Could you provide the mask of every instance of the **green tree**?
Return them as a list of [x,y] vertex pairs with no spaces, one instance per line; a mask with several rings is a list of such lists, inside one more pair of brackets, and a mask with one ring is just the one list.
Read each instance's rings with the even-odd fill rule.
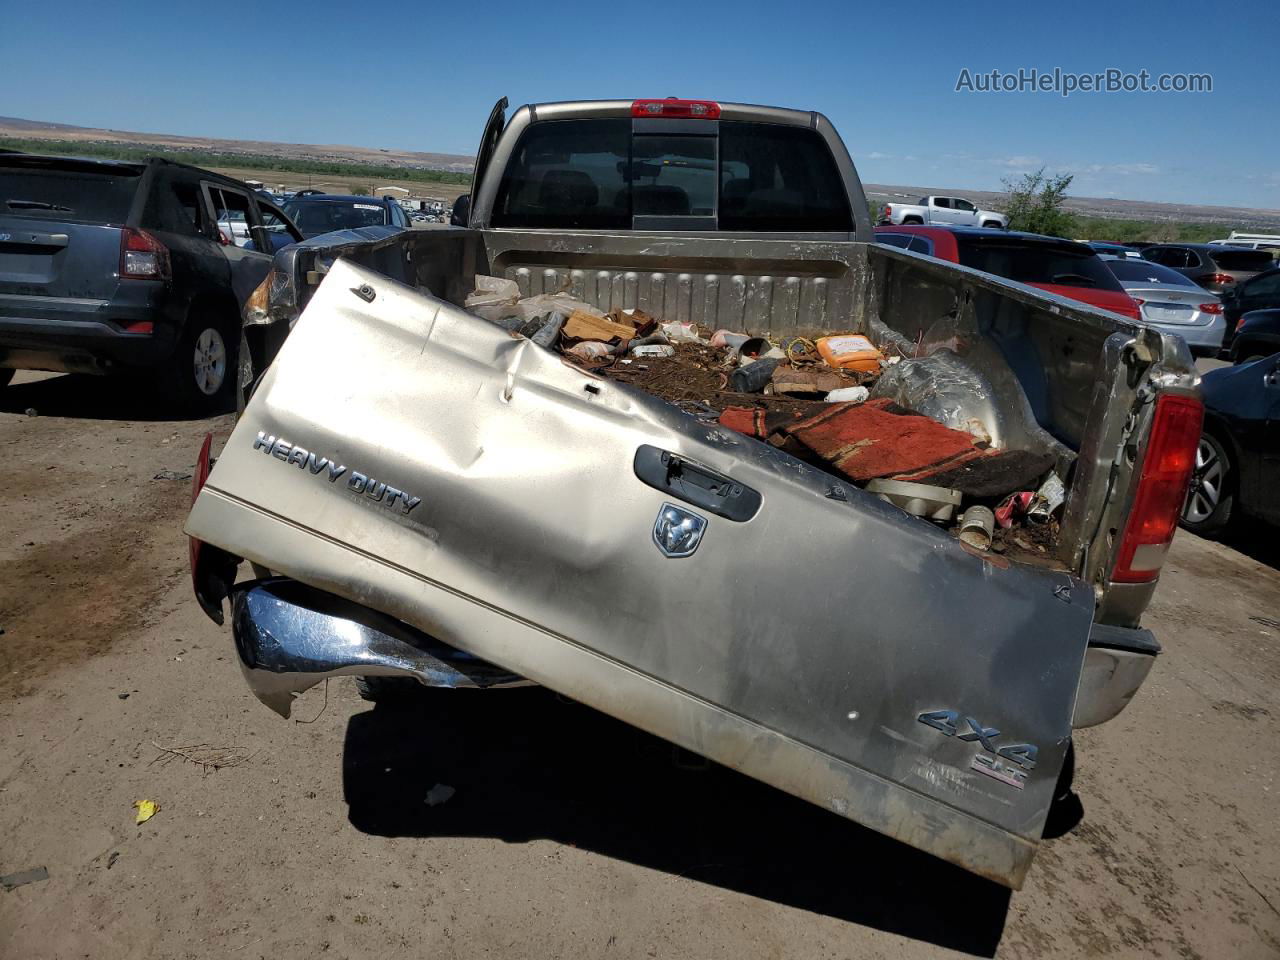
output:
[[1036,172],[1023,174],[1020,179],[1007,179],[1003,180],[1007,193],[1005,211],[1009,218],[1009,229],[1068,238],[1074,233],[1075,217],[1063,208],[1067,190],[1074,176],[1068,174],[1047,175],[1043,167]]
[[362,186],[352,186],[351,191],[352,195],[361,196],[368,196],[369,193],[368,189]]

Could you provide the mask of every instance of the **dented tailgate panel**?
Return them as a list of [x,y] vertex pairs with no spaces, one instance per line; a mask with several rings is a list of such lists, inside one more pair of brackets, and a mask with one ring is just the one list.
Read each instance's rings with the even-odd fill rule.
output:
[[[446,642],[889,835],[1016,888],[1034,854],[1070,734],[1074,699],[1093,611],[1092,593],[1068,575],[1024,568],[969,554],[946,533],[756,441],[688,417],[660,401],[593,376],[452,306],[340,261],[323,282],[247,408],[190,515],[187,532],[275,570],[401,618]],[[732,519],[659,490],[636,476],[640,448],[673,454],[760,495],[750,519]],[[689,529],[654,527],[670,504]]]

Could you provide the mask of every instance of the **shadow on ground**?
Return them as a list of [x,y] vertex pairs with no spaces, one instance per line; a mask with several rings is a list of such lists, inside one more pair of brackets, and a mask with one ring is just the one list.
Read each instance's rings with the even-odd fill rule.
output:
[[33,409],[38,416],[99,420],[141,421],[146,422],[201,419],[179,410],[170,400],[165,399],[154,385],[140,378],[95,376],[80,374],[64,374],[36,379],[22,375],[12,383],[0,389],[0,412],[22,415]]
[[1238,551],[1267,566],[1280,571],[1280,526],[1272,526],[1263,521],[1248,517],[1235,522],[1220,539],[1222,544]]
[[[429,690],[354,716],[348,726],[344,756],[344,790],[353,826],[380,837],[483,836],[514,843],[544,838],[768,900],[982,956],[993,956],[1003,929],[1010,893],[1001,887],[718,765],[712,764],[588,708],[565,701],[540,688],[490,692]],[[457,789],[444,806],[427,808],[425,795],[437,782]]]

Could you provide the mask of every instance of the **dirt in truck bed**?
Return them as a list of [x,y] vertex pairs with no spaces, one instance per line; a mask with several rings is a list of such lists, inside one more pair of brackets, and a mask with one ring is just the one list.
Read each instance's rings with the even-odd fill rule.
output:
[[798,418],[815,409],[815,400],[806,398],[738,392],[730,389],[728,381],[733,368],[725,366],[723,350],[700,344],[683,343],[675,345],[672,357],[632,358],[611,357],[595,364],[578,362],[580,366],[616,381],[628,384],[691,412],[691,407],[702,406],[718,415],[728,408],[736,406],[757,407],[771,412],[791,414]]

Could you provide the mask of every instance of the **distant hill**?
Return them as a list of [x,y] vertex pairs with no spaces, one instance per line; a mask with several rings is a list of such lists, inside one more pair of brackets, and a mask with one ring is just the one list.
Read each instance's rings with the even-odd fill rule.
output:
[[449,171],[468,174],[473,168],[473,158],[468,156],[339,145],[293,144],[262,141],[195,137],[112,130],[5,117],[0,117],[0,137],[8,137],[119,145],[133,147],[151,146],[180,152],[201,151],[232,155],[271,156],[289,159],[371,164],[383,166]]
[[[210,152],[220,154],[322,162],[368,164],[406,170],[428,170],[467,174],[474,168],[471,156],[340,145],[294,144],[265,141],[225,139],[121,131],[0,116],[0,138],[5,137],[119,145],[134,148],[152,147],[181,152]],[[1171,204],[1106,198],[1070,197],[1066,205],[1073,212],[1085,217],[1193,224],[1225,224],[1239,230],[1280,231],[1280,211],[1211,205]],[[864,184],[869,199],[875,202],[913,202],[922,195],[935,194],[965,196],[982,205],[999,210],[1004,194],[966,188]]]

